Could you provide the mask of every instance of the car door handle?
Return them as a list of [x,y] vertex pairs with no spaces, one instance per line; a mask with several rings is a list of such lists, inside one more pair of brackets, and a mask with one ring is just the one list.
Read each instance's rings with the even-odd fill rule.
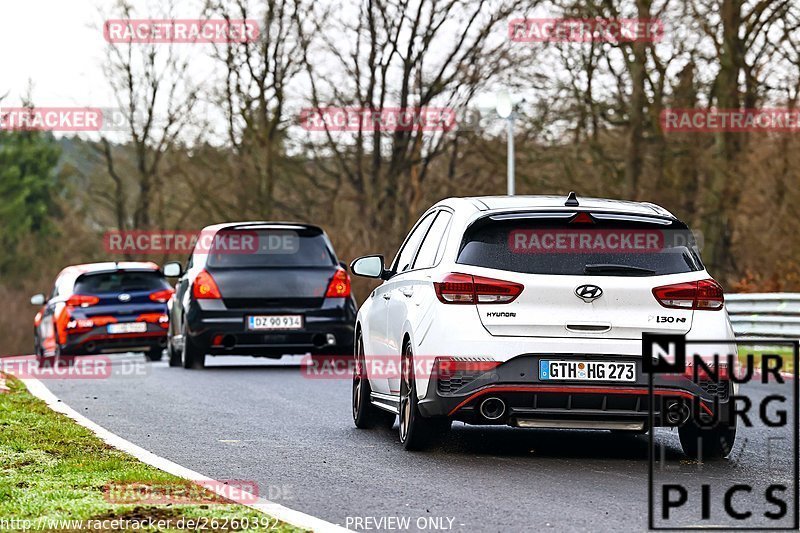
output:
[[413,289],[407,288],[403,288],[399,290],[404,296],[409,297],[409,298],[413,296]]

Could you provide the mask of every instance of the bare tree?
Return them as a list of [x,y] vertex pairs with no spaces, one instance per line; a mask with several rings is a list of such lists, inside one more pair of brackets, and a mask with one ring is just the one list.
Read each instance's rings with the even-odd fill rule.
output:
[[[507,35],[507,25],[512,15],[533,4],[519,0],[495,2],[458,0],[443,2],[431,0],[365,0],[352,20],[339,17],[337,27],[330,16],[325,25],[334,29],[323,33],[324,44],[318,47],[306,46],[304,61],[310,79],[312,105],[354,106],[379,112],[392,108],[404,109],[431,106],[464,110],[478,89],[514,65]],[[376,123],[370,131],[360,129],[350,136],[339,132],[325,131],[323,143],[309,143],[307,148],[315,154],[315,170],[343,182],[352,190],[359,208],[364,241],[377,228],[394,234],[403,232],[422,207],[422,191],[433,162],[454,149],[457,136],[446,132],[427,132],[419,128],[386,132]]]
[[287,95],[303,68],[301,43],[310,41],[300,21],[302,15],[312,11],[313,2],[309,0],[271,0],[256,3],[249,0],[213,1],[207,4],[207,13],[227,19],[257,19],[260,23],[260,31],[256,39],[230,43],[215,48],[214,56],[223,69],[223,80],[210,96],[225,115],[225,137],[231,152],[220,170],[236,181],[239,194],[228,202],[216,207],[223,214],[249,215],[265,218],[272,216],[275,206],[276,187],[286,174],[286,165],[290,163],[285,151],[286,129],[288,125],[287,108]]
[[[106,76],[114,92],[120,113],[124,118],[126,130],[121,141],[127,145],[116,149],[111,139],[104,135],[97,149],[105,160],[107,173],[113,183],[113,189],[107,196],[112,203],[119,229],[145,229],[151,227],[156,217],[154,210],[156,195],[167,192],[162,186],[160,171],[166,154],[180,144],[188,126],[194,123],[192,112],[198,100],[198,88],[190,79],[188,55],[180,53],[177,47],[172,43],[131,42],[108,44],[104,68]],[[137,16],[131,4],[121,0],[114,6],[113,15],[121,19],[133,19]],[[173,19],[169,10],[154,18]],[[128,193],[131,187],[135,190],[135,194]]]

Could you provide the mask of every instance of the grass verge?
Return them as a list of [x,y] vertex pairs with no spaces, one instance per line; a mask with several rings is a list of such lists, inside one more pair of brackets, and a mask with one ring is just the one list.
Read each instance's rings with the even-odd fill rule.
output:
[[[208,531],[276,531],[283,533],[302,531],[240,504],[220,501],[220,497],[198,486],[190,485],[190,498],[179,498],[186,481],[145,464],[105,443],[88,430],[66,416],[53,411],[42,401],[31,395],[19,380],[7,378],[8,393],[0,394],[0,531],[21,531],[26,528],[50,531],[74,531],[89,527],[94,531],[115,531],[129,529],[136,523],[139,531],[181,531],[198,529]],[[119,488],[134,484],[157,488],[146,493],[148,497],[142,500]],[[170,495],[170,502],[193,502],[197,503],[173,503],[145,504],[166,493]]]
[[794,353],[791,348],[783,346],[769,346],[747,345],[741,344],[738,350],[739,360],[743,367],[746,363],[747,354],[753,354],[754,366],[757,369],[761,369],[761,362],[764,354],[777,355],[781,357],[783,361],[781,370],[784,372],[794,373]]

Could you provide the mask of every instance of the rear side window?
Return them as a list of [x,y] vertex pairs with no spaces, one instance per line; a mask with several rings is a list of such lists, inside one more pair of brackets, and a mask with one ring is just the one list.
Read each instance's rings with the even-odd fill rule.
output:
[[399,252],[393,264],[393,270],[397,273],[401,273],[411,269],[412,262],[414,258],[421,240],[425,235],[433,220],[436,213],[434,212],[426,215],[416,226],[408,236],[403,246]]
[[83,274],[75,283],[74,292],[80,294],[92,294],[160,290],[170,288],[169,284],[162,274],[154,271],[134,272],[119,271],[109,273]]
[[436,264],[437,252],[440,248],[446,229],[452,216],[449,212],[441,211],[437,216],[421,245],[413,266],[414,269],[427,268]]
[[673,274],[697,271],[703,268],[693,235],[684,224],[677,221],[650,223],[640,217],[620,217],[627,219],[595,218],[584,213],[561,218],[517,218],[497,220],[488,217],[478,221],[466,231],[456,263],[531,274],[642,276]]
[[[335,257],[327,239],[321,230],[315,228],[301,229],[275,229],[236,230],[219,231],[208,245],[209,253],[207,265],[214,268],[235,267],[328,267],[336,265]],[[203,245],[198,241],[198,249]]]

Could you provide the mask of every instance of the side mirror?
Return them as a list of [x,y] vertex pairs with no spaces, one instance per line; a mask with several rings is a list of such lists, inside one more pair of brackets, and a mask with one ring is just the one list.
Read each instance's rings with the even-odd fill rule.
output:
[[353,274],[365,277],[382,279],[386,279],[386,272],[384,268],[383,255],[372,255],[358,258],[351,263],[350,268]]
[[33,305],[37,306],[41,306],[45,304],[46,300],[45,295],[40,293],[31,297],[30,302]]
[[181,263],[177,262],[169,262],[164,265],[163,270],[165,277],[179,277],[182,275],[183,271]]

